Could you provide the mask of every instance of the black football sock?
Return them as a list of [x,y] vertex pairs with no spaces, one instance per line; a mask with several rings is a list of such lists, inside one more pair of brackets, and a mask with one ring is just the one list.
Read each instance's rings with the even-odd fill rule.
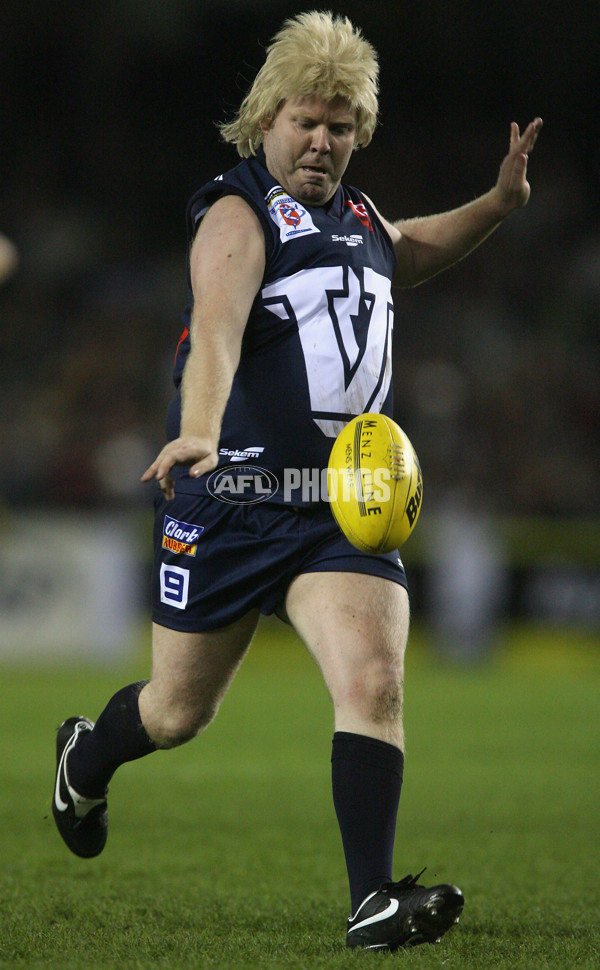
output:
[[96,722],[93,731],[82,733],[68,758],[67,767],[70,785],[81,795],[92,798],[102,797],[114,772],[121,764],[138,759],[156,750],[156,746],[146,733],[140,717],[138,700],[140,692],[148,681],[141,681],[122,688],[112,697]]
[[332,781],[334,805],[341,833],[350,887],[352,913],[354,913],[367,895],[379,888],[382,883],[391,880],[396,822],[403,775],[404,756],[402,751],[389,743],[352,733],[336,732],[333,737],[332,754]]

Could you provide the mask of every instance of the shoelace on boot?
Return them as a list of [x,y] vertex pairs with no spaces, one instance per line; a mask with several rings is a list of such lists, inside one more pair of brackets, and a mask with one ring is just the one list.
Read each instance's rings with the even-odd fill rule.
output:
[[384,883],[380,888],[392,891],[396,893],[404,893],[412,891],[414,889],[424,889],[425,887],[417,885],[417,881],[426,870],[427,867],[425,867],[414,876],[408,875],[396,882],[392,881]]

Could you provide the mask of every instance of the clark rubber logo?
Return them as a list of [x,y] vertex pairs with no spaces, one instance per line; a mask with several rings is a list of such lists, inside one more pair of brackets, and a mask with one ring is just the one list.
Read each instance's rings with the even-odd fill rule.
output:
[[265,198],[270,217],[279,228],[281,242],[284,243],[298,237],[320,231],[314,224],[311,215],[289,195],[285,191],[280,185],[273,187]]
[[230,504],[254,504],[265,501],[277,492],[279,485],[278,478],[266,469],[250,465],[229,465],[218,469],[211,474],[207,480],[207,489],[213,497]]
[[162,547],[176,554],[184,554],[190,556],[195,556],[197,549],[197,541],[204,530],[204,527],[179,521],[169,516],[165,516],[163,527],[163,536]]

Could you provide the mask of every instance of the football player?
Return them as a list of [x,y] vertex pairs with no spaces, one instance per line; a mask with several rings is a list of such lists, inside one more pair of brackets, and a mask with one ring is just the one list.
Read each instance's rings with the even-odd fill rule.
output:
[[388,950],[438,939],[460,918],[464,895],[451,882],[425,888],[412,875],[393,881],[392,859],[403,768],[403,661],[410,619],[406,577],[397,551],[381,556],[362,554],[343,537],[317,484],[337,433],[352,417],[369,410],[392,415],[391,347],[393,320],[392,286],[413,287],[464,257],[528,199],[527,162],[543,122],[538,117],[522,132],[512,123],[509,150],[491,191],[453,211],[407,221],[386,219],[364,192],[342,182],[352,152],[369,144],[377,122],[378,66],[375,50],[347,18],[307,11],[284,23],[236,117],[221,127],[223,137],[236,146],[242,162],[200,187],[188,207],[190,300],[175,363],[176,394],[168,410],[168,442],[141,479],[161,483],[156,497],[152,679],[124,687],[108,703],[96,722],[72,716],[59,728],[53,812],[60,832],[72,852],[88,858],[102,852],[107,834],[107,787],[120,764],[193,739],[212,719],[249,646],[260,614],[276,614],[293,625],[320,667],[333,704],[332,787],[349,880],[351,911],[346,937],[348,947]]

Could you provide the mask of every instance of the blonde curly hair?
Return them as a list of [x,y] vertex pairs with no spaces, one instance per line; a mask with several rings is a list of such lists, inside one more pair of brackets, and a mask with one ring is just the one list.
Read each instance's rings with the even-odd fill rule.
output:
[[267,49],[267,57],[233,120],[218,125],[224,141],[234,143],[240,156],[245,157],[255,154],[262,141],[261,123],[275,116],[284,101],[290,98],[317,95],[328,101],[338,96],[349,102],[357,114],[356,147],[364,147],[370,142],[377,122],[378,104],[378,62],[375,50],[348,18],[334,15],[329,12],[309,11],[285,21]]

